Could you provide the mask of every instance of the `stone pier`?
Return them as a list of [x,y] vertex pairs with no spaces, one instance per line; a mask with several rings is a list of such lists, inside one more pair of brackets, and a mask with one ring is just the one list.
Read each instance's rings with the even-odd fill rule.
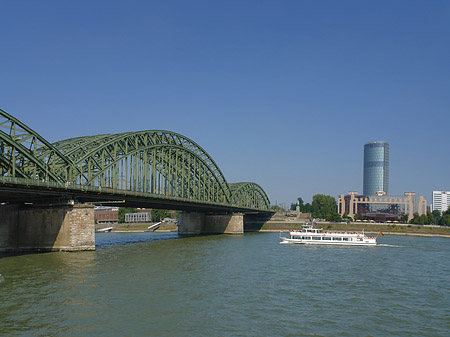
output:
[[178,226],[178,233],[184,235],[207,234],[242,234],[244,231],[244,215],[240,213],[217,215],[192,212],[182,212],[179,217]]
[[20,252],[23,251],[72,251],[95,250],[94,205],[72,204],[71,203],[60,205],[8,205],[0,206],[0,251]]

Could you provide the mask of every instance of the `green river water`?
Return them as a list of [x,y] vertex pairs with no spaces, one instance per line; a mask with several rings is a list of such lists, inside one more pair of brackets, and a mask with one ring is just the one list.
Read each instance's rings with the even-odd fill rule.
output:
[[33,254],[0,258],[0,336],[446,336],[450,335],[450,239],[434,237],[386,236],[378,238],[380,245],[375,247],[340,247],[279,244],[278,233],[250,233],[239,236],[223,235],[179,238],[175,233],[103,233],[96,236],[97,247],[95,252]]

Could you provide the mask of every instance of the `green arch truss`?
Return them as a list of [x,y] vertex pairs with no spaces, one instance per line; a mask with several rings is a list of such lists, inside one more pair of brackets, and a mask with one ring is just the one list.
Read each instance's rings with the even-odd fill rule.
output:
[[69,169],[72,175],[76,171],[71,162],[52,145],[37,133],[14,117],[0,109],[0,175],[14,177],[47,181],[66,182],[70,178]]
[[266,194],[262,188],[258,184],[250,182],[242,182],[240,183],[231,183],[229,184],[232,195],[235,203],[241,206],[250,208],[265,209],[270,209],[270,202]]
[[38,134],[13,117],[0,109],[0,140],[1,144],[0,173],[5,176],[61,182],[66,185],[71,184],[100,188],[108,188],[174,197],[195,202],[214,203],[252,209],[269,210],[270,206],[269,200],[261,187],[253,183],[242,183],[228,184],[220,169],[204,149],[188,138],[177,133],[160,130],[153,130],[81,137],[68,139],[51,144]]

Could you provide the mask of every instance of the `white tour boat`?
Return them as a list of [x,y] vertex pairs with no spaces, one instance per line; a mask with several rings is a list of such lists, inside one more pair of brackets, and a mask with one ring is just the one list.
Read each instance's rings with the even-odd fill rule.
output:
[[377,237],[369,237],[364,234],[364,232],[329,232],[325,231],[321,228],[316,228],[311,225],[304,225],[301,231],[291,231],[289,237],[280,236],[281,243],[313,244],[342,245],[372,246],[377,244]]

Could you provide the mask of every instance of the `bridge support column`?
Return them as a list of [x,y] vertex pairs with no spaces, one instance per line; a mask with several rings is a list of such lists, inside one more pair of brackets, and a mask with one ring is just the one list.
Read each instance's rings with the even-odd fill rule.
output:
[[244,215],[240,213],[220,215],[216,215],[190,212],[181,212],[178,224],[178,233],[184,235],[207,234],[242,234],[244,230]]
[[67,204],[63,205],[47,205],[43,206],[37,205],[30,207],[15,205],[10,205],[0,206],[0,245],[0,251],[72,251],[95,250],[94,206],[82,204]]

